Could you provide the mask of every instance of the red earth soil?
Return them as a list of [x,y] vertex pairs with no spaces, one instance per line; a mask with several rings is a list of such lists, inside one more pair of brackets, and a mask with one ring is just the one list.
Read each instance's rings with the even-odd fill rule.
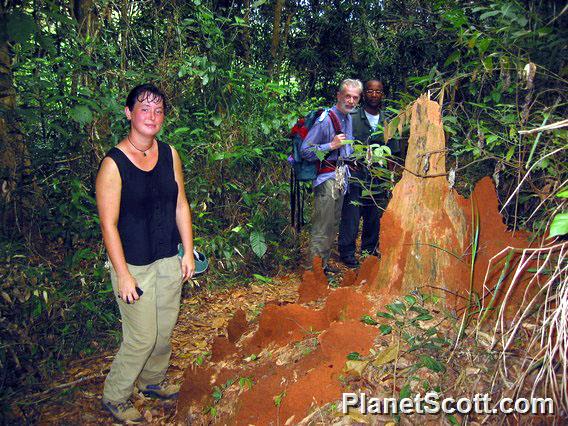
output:
[[[472,199],[479,216],[479,251],[475,261],[474,288],[481,292],[489,259],[506,246],[528,247],[525,235],[508,233],[498,210],[497,194],[490,178],[484,178],[477,184],[470,200],[464,199],[448,186],[443,158],[445,145],[439,105],[422,97],[412,107],[409,152],[405,166],[416,174],[405,171],[381,220],[380,243],[381,261],[372,256],[365,259],[356,276],[351,272],[346,274],[339,289],[330,290],[319,259],[314,260],[313,270],[304,273],[297,303],[284,305],[268,304],[260,315],[257,332],[242,336],[247,327],[243,312],[239,312],[229,324],[228,338],[218,337],[214,342],[212,360],[208,365],[187,370],[178,403],[178,421],[189,424],[193,413],[201,412],[213,402],[212,389],[236,377],[251,377],[255,385],[240,394],[229,412],[220,413],[214,422],[218,424],[250,425],[295,424],[305,417],[313,408],[338,399],[342,393],[340,379],[348,353],[355,352],[366,355],[379,335],[377,329],[360,322],[361,315],[372,313],[377,306],[370,301],[375,295],[383,295],[382,304],[390,297],[401,295],[421,285],[430,287],[424,291],[437,291],[432,287],[439,287],[447,298],[449,304],[462,303],[469,289],[472,223]],[[302,357],[278,363],[272,356],[263,357],[257,364],[239,361],[266,348],[302,345],[309,339],[317,339],[317,344],[305,350]],[[320,309],[306,307],[301,304],[325,300],[325,306]],[[283,395],[278,405],[273,398]],[[494,281],[499,271],[489,277]],[[424,173],[428,178],[415,176]]]
[[323,271],[322,266],[321,259],[317,258],[314,258],[312,264],[312,271],[308,270],[304,272],[303,279],[298,289],[299,296],[298,303],[305,303],[313,301],[325,296],[329,293],[327,279]]
[[[218,361],[207,368],[198,367],[187,371],[178,404],[178,419],[183,422],[189,418],[191,409],[202,410],[212,402],[211,394],[213,386],[220,386],[232,377],[253,377],[254,386],[242,394],[233,410],[233,416],[222,421],[231,424],[249,424],[266,425],[278,418],[284,421],[292,416],[299,420],[304,417],[314,402],[321,406],[340,395],[340,385],[339,377],[342,373],[347,355],[351,352],[367,353],[372,346],[377,333],[377,329],[362,324],[359,320],[362,315],[369,314],[372,304],[354,288],[340,288],[333,291],[328,291],[324,275],[317,283],[312,278],[315,274],[308,277],[307,283],[319,288],[324,287],[329,293],[324,308],[316,310],[296,304],[282,305],[268,304],[260,315],[258,330],[249,338],[245,338],[234,353],[226,353],[231,342],[221,337],[216,339],[211,360]],[[273,362],[266,362],[255,368],[242,363],[236,368],[217,362],[226,359],[242,359],[248,355],[258,353],[270,344],[282,346],[295,342],[301,342],[309,337],[317,338],[317,344],[313,350],[292,364],[277,365]],[[277,407],[274,402],[274,397],[284,391],[281,405]]]
[[228,324],[227,329],[228,340],[232,343],[236,343],[248,328],[248,324],[244,310],[239,309],[235,314]]

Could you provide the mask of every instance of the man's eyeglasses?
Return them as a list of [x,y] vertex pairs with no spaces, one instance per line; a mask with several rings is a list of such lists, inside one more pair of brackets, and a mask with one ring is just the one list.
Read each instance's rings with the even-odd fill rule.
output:
[[365,93],[369,95],[375,94],[379,95],[384,94],[384,92],[380,90],[365,90]]

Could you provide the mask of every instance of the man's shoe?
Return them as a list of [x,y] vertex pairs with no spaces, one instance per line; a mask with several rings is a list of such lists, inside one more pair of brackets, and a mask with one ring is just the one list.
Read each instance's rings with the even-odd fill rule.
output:
[[180,389],[180,385],[169,384],[163,383],[152,385],[138,386],[138,390],[146,396],[149,397],[164,399],[168,399],[177,398]]
[[350,268],[356,268],[359,266],[359,262],[352,256],[349,257],[341,258],[341,262],[345,265]]
[[124,422],[139,422],[143,420],[141,413],[134,407],[132,403],[128,400],[124,402],[116,403],[103,399],[102,406],[107,410],[118,420]]
[[339,273],[340,271],[340,270],[330,265],[326,265],[323,269],[323,270],[326,275],[335,274]]

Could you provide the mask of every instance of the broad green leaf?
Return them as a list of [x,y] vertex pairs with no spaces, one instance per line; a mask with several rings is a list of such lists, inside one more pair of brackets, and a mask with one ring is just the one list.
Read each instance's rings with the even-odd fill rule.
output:
[[490,11],[486,12],[481,15],[480,14],[480,19],[484,20],[485,19],[495,16],[501,13],[501,11]]
[[380,329],[382,335],[386,335],[391,333],[392,331],[392,326],[387,325],[383,324],[379,326],[379,330]]
[[550,228],[550,234],[548,238],[552,238],[558,236],[566,235],[568,232],[568,213],[560,213],[556,214],[552,221]]
[[446,415],[446,416],[450,423],[453,425],[459,426],[460,424],[459,422],[454,415],[450,414]]
[[9,37],[17,43],[24,44],[29,41],[30,36],[37,31],[37,26],[32,16],[31,16],[20,11],[15,11],[8,16],[6,24],[6,31]]
[[275,406],[279,407],[281,404],[282,400],[286,394],[286,391],[284,391],[279,394],[273,397],[273,399]]
[[83,105],[77,105],[71,109],[69,114],[72,119],[77,122],[83,125],[89,123],[93,120],[93,115],[91,111],[87,106]]
[[386,305],[386,308],[395,314],[403,315],[406,309],[405,304],[400,301],[396,301],[391,304]]
[[180,128],[176,128],[172,133],[172,135],[175,135],[188,132],[189,131],[191,131],[192,130],[188,127],[178,127]]
[[348,354],[347,357],[348,360],[360,360],[360,354],[357,352],[352,352]]
[[415,297],[410,295],[406,295],[405,297],[404,295],[404,300],[411,306],[415,304],[416,303],[416,299]]
[[423,355],[424,356],[420,356],[420,365],[429,369],[435,372],[442,372],[446,370],[445,366],[440,362],[432,357]]
[[221,400],[223,396],[223,392],[222,391],[219,387],[215,387],[212,393],[212,395],[215,401],[217,401]]
[[382,312],[381,311],[377,312],[376,316],[379,317],[390,319],[394,319],[395,317],[391,314],[386,312]]
[[370,315],[364,315],[361,319],[362,322],[368,325],[376,325],[379,323],[373,319]]
[[480,54],[482,54],[486,52],[492,41],[490,38],[483,38],[478,41],[477,46],[478,49]]
[[461,54],[459,50],[457,50],[450,54],[444,63],[444,65],[442,66],[446,67],[457,61],[461,56]]
[[267,250],[267,247],[265,239],[264,233],[257,231],[253,231],[250,235],[250,239],[251,247],[253,251],[259,258],[263,257]]
[[491,56],[487,56],[489,57],[484,58],[482,62],[487,71],[491,72],[493,69],[493,57]]
[[414,321],[427,321],[432,319],[433,317],[432,315],[428,314],[421,314],[414,318]]
[[430,312],[429,310],[419,306],[415,305],[408,309],[416,312],[420,314],[427,314]]
[[268,283],[272,282],[272,279],[268,277],[266,277],[262,275],[253,273],[254,274],[252,274],[254,278],[260,281]]
[[556,195],[556,197],[563,198],[568,198],[568,189],[564,189],[566,190],[563,190]]
[[257,0],[250,6],[252,9],[256,8],[266,3],[267,0]]
[[253,384],[254,384],[252,379],[249,377],[243,377],[239,378],[239,385],[241,388],[245,388],[245,387],[249,390],[252,388]]
[[399,395],[399,399],[408,398],[411,396],[411,390],[409,384],[405,384],[400,391]]

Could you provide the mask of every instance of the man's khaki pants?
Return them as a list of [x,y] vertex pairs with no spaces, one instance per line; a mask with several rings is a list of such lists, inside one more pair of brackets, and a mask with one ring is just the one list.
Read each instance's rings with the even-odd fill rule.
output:
[[312,217],[311,238],[311,251],[313,257],[318,256],[322,258],[322,264],[325,267],[330,256],[331,250],[336,238],[340,219],[343,201],[343,192],[335,188],[335,179],[328,179],[314,188],[314,205]]
[[138,266],[128,264],[128,269],[144,293],[135,303],[129,304],[118,298],[118,286],[116,272],[111,265],[111,279],[115,297],[118,303],[122,321],[123,340],[104,384],[103,399],[114,403],[125,402],[132,394],[135,382],[142,386],[160,383],[165,377],[171,353],[170,337],[179,313],[182,282],[182,273],[178,255],[168,258],[160,259],[148,265]]

